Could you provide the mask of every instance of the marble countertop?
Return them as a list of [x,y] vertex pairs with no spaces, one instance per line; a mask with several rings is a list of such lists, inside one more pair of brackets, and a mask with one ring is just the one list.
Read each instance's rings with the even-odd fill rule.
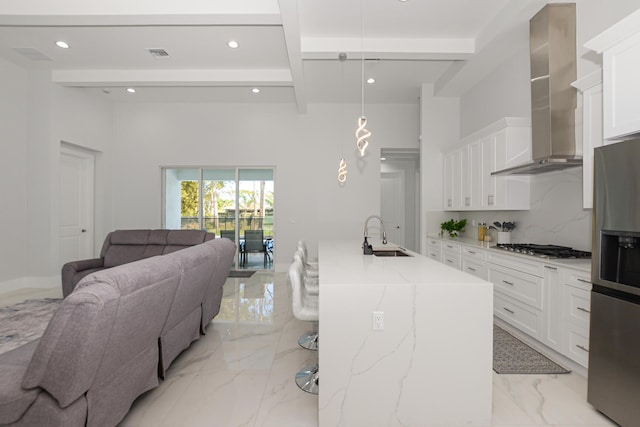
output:
[[[414,256],[408,257],[380,257],[373,255],[363,255],[360,241],[347,240],[345,241],[321,241],[319,245],[319,257],[322,267],[321,282],[322,286],[334,284],[345,285],[380,284],[420,284],[439,283],[490,284],[464,272],[454,270],[421,254],[406,250],[404,251]],[[369,241],[375,249],[391,249],[399,247],[391,243],[385,245]]]
[[493,251],[497,251],[502,254],[517,257],[525,257],[530,260],[537,260],[543,263],[556,265],[561,267],[574,269],[589,274],[591,273],[591,259],[579,259],[547,258],[538,257],[510,252],[496,247],[496,242],[485,242],[472,238],[461,237],[455,238],[450,238],[445,236],[429,235],[428,238],[438,239],[444,242],[449,242],[458,243],[469,247],[487,249]]

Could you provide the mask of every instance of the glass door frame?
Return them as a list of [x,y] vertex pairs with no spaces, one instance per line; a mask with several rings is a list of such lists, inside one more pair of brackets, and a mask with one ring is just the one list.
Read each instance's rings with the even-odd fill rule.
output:
[[[161,219],[163,228],[167,228],[167,170],[185,170],[197,171],[198,179],[198,229],[203,230],[205,225],[204,206],[204,199],[205,181],[211,181],[211,179],[205,179],[206,171],[234,171],[235,190],[234,211],[234,232],[237,249],[234,259],[234,264],[233,268],[238,269],[243,268],[241,257],[239,232],[241,227],[240,200],[240,183],[241,171],[246,170],[270,170],[273,184],[273,193],[274,197],[271,203],[272,208],[273,228],[272,237],[274,241],[276,232],[275,227],[276,205],[275,198],[275,182],[276,170],[275,166],[161,166]],[[275,263],[275,249],[269,254],[272,258],[269,264],[273,267]],[[263,222],[266,217],[266,207],[265,212],[261,212]],[[220,238],[220,232],[216,238]]]

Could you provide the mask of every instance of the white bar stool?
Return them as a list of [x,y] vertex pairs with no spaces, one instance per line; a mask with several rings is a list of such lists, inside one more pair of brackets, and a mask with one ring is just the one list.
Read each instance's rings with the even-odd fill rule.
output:
[[[299,262],[294,260],[289,269],[289,278],[292,296],[292,308],[294,316],[300,320],[314,322],[318,322],[319,317],[318,302],[318,297],[313,295],[305,294],[303,280],[303,265]],[[319,366],[318,363],[305,367],[297,372],[295,377],[295,381],[299,388],[306,392],[314,394],[318,394],[319,386]],[[310,343],[314,348],[308,348],[312,350],[317,350],[318,346],[318,335],[315,331],[315,339]],[[299,344],[305,348],[300,342],[302,338],[309,334],[306,334],[298,340]]]

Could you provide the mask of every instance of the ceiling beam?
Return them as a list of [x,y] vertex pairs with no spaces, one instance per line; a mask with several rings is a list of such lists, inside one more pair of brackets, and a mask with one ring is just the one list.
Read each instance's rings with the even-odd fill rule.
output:
[[386,39],[366,38],[362,40],[358,38],[303,38],[302,43],[302,53],[303,59],[336,59],[339,52],[345,52],[350,57],[360,57],[363,50],[367,59],[410,60],[464,60],[470,58],[475,52],[475,43],[473,39]]
[[294,86],[288,69],[250,69],[228,70],[215,69],[207,70],[198,70],[190,69],[188,70],[52,70],[52,82],[65,86],[74,87],[112,87],[135,86],[179,86],[184,87],[193,86],[206,87],[229,86],[241,87],[262,86]]
[[294,89],[298,113],[307,113],[307,107],[306,90],[301,48],[300,24],[297,0],[279,0],[280,12],[289,62],[289,66]]

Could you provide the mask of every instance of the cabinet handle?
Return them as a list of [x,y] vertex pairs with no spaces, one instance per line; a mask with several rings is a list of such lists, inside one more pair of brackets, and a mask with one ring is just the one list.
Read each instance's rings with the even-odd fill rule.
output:
[[476,269],[472,267],[467,267],[467,269],[472,271],[476,271]]
[[450,245],[446,245],[447,247],[448,248],[453,249],[454,247]]
[[557,270],[557,267],[546,265],[543,266],[546,268],[552,270]]
[[448,207],[451,207],[452,205],[452,200],[450,199],[448,199],[447,204]]
[[577,309],[586,313],[590,313],[590,310],[586,309],[582,307],[577,307]]
[[465,197],[465,206],[470,206],[470,197]]
[[588,349],[581,345],[576,345],[576,347],[588,353],[589,351]]
[[508,285],[513,286],[514,286],[514,283],[504,280],[501,281],[506,284]]
[[468,253],[475,255],[476,253],[476,252],[468,250]]
[[514,314],[514,311],[509,309],[505,307],[503,307],[504,310],[511,314]]
[[578,281],[589,284],[592,284],[591,281],[580,278],[577,278]]
[[453,261],[449,259],[446,259],[446,262],[451,263],[453,263]]

